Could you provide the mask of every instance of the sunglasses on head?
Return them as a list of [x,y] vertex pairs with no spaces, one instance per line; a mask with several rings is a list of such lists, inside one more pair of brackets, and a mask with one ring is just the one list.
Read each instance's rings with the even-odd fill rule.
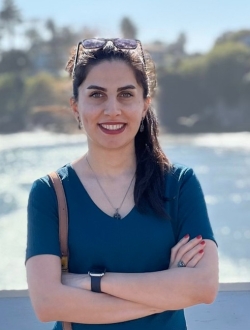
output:
[[104,47],[107,43],[108,42],[112,42],[114,46],[118,49],[133,50],[137,48],[138,44],[139,44],[141,51],[143,60],[143,64],[145,72],[146,72],[146,64],[144,54],[140,40],[132,39],[125,39],[115,38],[111,39],[99,38],[93,38],[89,39],[85,39],[79,42],[77,46],[76,54],[74,64],[72,75],[73,77],[77,63],[80,45],[82,45],[85,49],[100,49]]

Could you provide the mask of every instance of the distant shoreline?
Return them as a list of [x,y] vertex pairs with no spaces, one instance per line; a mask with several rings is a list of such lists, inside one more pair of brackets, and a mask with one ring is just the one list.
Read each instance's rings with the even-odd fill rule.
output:
[[[186,145],[188,144],[203,147],[220,148],[237,148],[250,150],[250,132],[237,132],[235,133],[206,133],[184,134],[177,134],[161,133],[159,136],[159,141],[165,145],[178,144],[182,144]],[[38,131],[32,131],[8,134],[0,134],[0,151],[11,148],[20,148],[36,146],[50,146],[64,144],[86,143],[86,135],[81,132],[73,134],[63,133],[56,133],[40,130]]]

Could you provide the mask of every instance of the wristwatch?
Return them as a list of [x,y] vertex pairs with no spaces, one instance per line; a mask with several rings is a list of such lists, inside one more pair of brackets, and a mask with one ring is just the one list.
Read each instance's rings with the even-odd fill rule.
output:
[[104,275],[106,271],[106,269],[104,268],[92,268],[88,273],[91,279],[91,291],[94,292],[101,293],[101,279]]

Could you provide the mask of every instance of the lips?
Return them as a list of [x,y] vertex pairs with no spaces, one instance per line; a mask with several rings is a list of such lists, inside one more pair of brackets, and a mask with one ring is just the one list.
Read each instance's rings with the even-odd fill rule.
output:
[[110,134],[117,134],[123,132],[125,128],[126,124],[124,123],[101,123],[103,124],[99,124],[100,129],[104,132]]

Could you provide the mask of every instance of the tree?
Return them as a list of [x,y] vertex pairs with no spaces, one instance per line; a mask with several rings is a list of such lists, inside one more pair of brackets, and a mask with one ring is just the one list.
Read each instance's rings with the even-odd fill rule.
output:
[[13,39],[15,36],[15,27],[21,23],[22,22],[21,15],[19,10],[15,5],[13,0],[4,0],[2,9],[0,12],[0,25],[3,31],[6,31],[7,36],[9,39],[10,47],[13,48]]
[[36,46],[40,43],[42,42],[42,38],[38,30],[39,29],[37,29],[33,27],[30,28],[25,31],[25,35],[28,40],[29,40],[30,46]]
[[181,56],[185,55],[185,47],[187,39],[186,34],[183,32],[181,32],[177,38],[177,39],[174,43],[170,44],[167,48],[167,51],[168,53],[177,57],[183,57]]
[[48,19],[45,24],[45,25],[47,29],[50,33],[51,35],[51,39],[54,39],[56,36],[57,32],[57,28],[54,21],[52,19]]
[[162,70],[159,74],[159,86],[161,86],[158,98],[158,111],[161,123],[174,132],[209,132],[250,130],[250,84],[248,79],[248,75],[250,71],[250,48],[243,44],[238,42],[225,42],[214,47],[209,53],[196,57],[187,57],[182,59],[178,67]]
[[25,73],[29,72],[31,64],[27,52],[26,52],[22,50],[14,49],[2,52],[2,54],[0,62],[0,74],[5,73],[13,73],[18,74]]
[[23,101],[22,99],[25,91],[24,80],[22,76],[18,74],[12,73],[5,73],[0,75],[0,97],[1,101],[0,114],[1,119],[0,122],[0,132],[5,133],[16,132],[24,129],[25,127],[26,116],[25,116],[27,109],[23,105]]
[[180,53],[184,54],[185,52],[185,47],[187,40],[186,34],[183,32],[181,32],[178,37],[176,43],[176,45],[179,49]]
[[244,44],[249,47],[250,47],[250,30],[239,30],[241,31],[230,32],[226,32],[224,33],[216,39],[215,43],[215,47],[217,45],[220,45],[226,43],[233,43],[238,42]]
[[137,32],[137,28],[136,27],[128,17],[124,17],[121,22],[121,31],[124,38],[132,39],[136,39]]

